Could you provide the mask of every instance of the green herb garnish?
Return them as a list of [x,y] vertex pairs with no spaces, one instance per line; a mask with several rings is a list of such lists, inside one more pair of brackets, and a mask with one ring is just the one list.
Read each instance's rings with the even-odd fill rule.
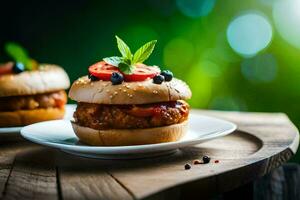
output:
[[122,56],[121,57],[117,56],[109,57],[103,59],[105,62],[109,64],[119,68],[123,73],[128,74],[132,74],[134,67],[135,69],[135,64],[145,62],[143,61],[147,60],[153,51],[157,40],[153,40],[145,44],[141,47],[133,54],[132,54],[130,49],[126,43],[121,39],[117,36],[116,35],[117,45],[119,50]]
[[28,55],[27,51],[20,45],[16,43],[10,42],[9,42],[5,44],[5,50],[8,55],[13,58],[15,62],[19,62],[24,64],[25,68],[25,70],[32,70],[34,66],[33,67],[34,63],[33,64],[32,60]]

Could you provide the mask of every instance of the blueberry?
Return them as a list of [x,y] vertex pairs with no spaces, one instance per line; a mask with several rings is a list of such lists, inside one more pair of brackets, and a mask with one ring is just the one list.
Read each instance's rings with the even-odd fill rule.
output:
[[89,74],[88,77],[91,81],[98,81],[100,79],[95,76],[90,74]]
[[164,76],[160,75],[157,75],[153,77],[153,82],[156,84],[160,84],[165,80]]
[[111,79],[112,85],[117,85],[122,83],[124,79],[123,75],[121,73],[117,72],[113,72],[110,79]]
[[168,70],[165,70],[161,72],[161,75],[164,76],[165,81],[167,81],[167,82],[172,80],[173,76],[173,73],[172,72]]
[[210,157],[205,155],[205,156],[202,157],[203,163],[206,164],[210,162]]
[[23,63],[17,62],[13,65],[12,71],[17,74],[18,74],[24,71],[25,69],[25,67]]

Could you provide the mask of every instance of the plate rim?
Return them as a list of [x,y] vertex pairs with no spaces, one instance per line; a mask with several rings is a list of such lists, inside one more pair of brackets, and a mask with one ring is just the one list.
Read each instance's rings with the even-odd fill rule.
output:
[[20,132],[23,127],[21,126],[17,127],[0,127],[0,134],[5,134],[16,133],[20,133]]
[[[124,153],[126,150],[126,154],[135,153],[138,151],[150,152],[166,150],[173,148],[181,148],[185,146],[195,145],[215,138],[225,136],[233,132],[237,129],[237,125],[229,121],[213,117],[200,114],[190,114],[195,115],[216,121],[220,121],[229,125],[231,127],[224,131],[217,131],[206,136],[199,138],[182,141],[169,142],[153,144],[140,145],[124,146],[78,146],[67,144],[63,144],[49,141],[45,141],[39,138],[31,137],[27,130],[33,126],[40,123],[49,123],[50,121],[41,122],[23,127],[20,132],[22,137],[32,142],[37,143],[41,145],[48,146],[54,148],[86,153],[92,152],[95,153],[95,151],[102,151],[98,154],[109,154]],[[53,120],[50,122],[59,121],[66,121],[70,123],[70,120],[62,119],[64,120]]]

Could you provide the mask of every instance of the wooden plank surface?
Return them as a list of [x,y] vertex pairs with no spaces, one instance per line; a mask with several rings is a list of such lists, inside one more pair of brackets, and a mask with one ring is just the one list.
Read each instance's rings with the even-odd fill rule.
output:
[[57,187],[56,171],[55,166],[48,158],[51,157],[48,151],[40,151],[40,147],[36,147],[32,149],[34,150],[19,152],[14,161],[13,166],[10,173],[5,186],[5,190],[3,194],[3,199],[42,199],[58,199],[59,197]]
[[[164,158],[158,158],[159,167],[154,166],[125,171],[123,170],[114,170],[110,172],[125,185],[135,194],[137,198],[144,198],[158,192],[190,182],[194,184],[203,185],[200,183],[212,176],[217,177],[209,183],[211,188],[217,187],[217,192],[223,192],[237,187],[250,181],[259,176],[261,176],[288,160],[297,149],[298,145],[292,150],[289,146],[298,139],[298,132],[288,119],[285,114],[253,113],[221,112],[200,111],[193,111],[199,113],[217,117],[229,120],[237,124],[240,132],[236,132],[231,135],[192,147],[185,148],[181,150],[182,157],[178,156],[174,156],[174,160],[180,159],[181,162],[176,161],[175,163],[171,162],[166,164]],[[205,154],[209,154],[213,159],[221,160],[218,164],[213,163],[192,167],[190,171],[183,170],[183,165],[191,161],[196,158],[199,158]],[[252,152],[250,150],[248,155],[243,154],[245,147],[238,144],[243,140],[251,143]],[[189,193],[198,193],[200,198],[205,191],[200,187]],[[143,185],[147,185],[147,190],[143,189]],[[226,141],[228,137],[233,137],[229,139],[230,142]],[[237,150],[232,149],[236,146]],[[150,184],[156,182],[159,184]]]
[[[187,147],[182,149],[176,154],[166,157],[160,157],[149,160],[142,160],[138,162],[132,163],[129,169],[132,168],[132,170],[125,170],[122,168],[111,169],[111,173],[116,177],[134,193],[137,198],[142,198],[158,191],[190,181],[205,178],[215,174],[220,170],[225,169],[224,166],[226,166],[233,161],[240,160],[247,156],[256,152],[261,146],[260,141],[250,135],[241,132],[237,132],[223,138],[219,138],[215,140],[191,147]],[[209,155],[212,159],[211,163],[203,165],[193,165],[191,170],[184,170],[184,164],[189,163],[191,164],[194,159],[200,159],[204,155]],[[218,160],[221,162],[215,165],[214,160]],[[147,190],[143,189],[146,184],[147,186]]]
[[118,182],[119,181],[108,172],[110,168],[122,166],[122,162],[106,160],[101,160],[91,159],[80,157],[75,157],[72,155],[60,152],[55,158],[59,171],[59,177],[60,187],[63,199],[120,199],[129,200],[134,199],[134,195],[123,185]]
[[[198,145],[184,148],[172,155],[147,159],[129,160],[99,160],[76,157],[59,151],[23,142],[23,147],[18,141],[15,146],[8,147],[6,143],[0,144],[0,198],[9,199],[37,199],[41,198],[56,199],[138,199],[155,197],[156,198],[165,197],[170,194],[177,197],[189,198],[191,194],[199,194],[199,198],[208,197],[212,194],[224,192],[231,190],[269,172],[288,160],[297,150],[299,140],[298,131],[285,114],[224,112],[210,111],[192,111],[196,113],[214,116],[226,119],[237,124],[239,130],[232,134]],[[204,155],[208,155],[213,159],[209,164],[193,165],[191,170],[184,170],[184,165],[202,157]],[[213,162],[219,159],[219,163]]]
[[4,136],[4,138],[0,137],[0,200],[3,196],[3,194],[12,168],[15,157],[16,154],[21,151],[25,149],[31,148],[32,145],[19,138],[16,139],[15,135],[11,137]]
[[95,199],[104,200],[108,199],[117,200],[121,199],[128,200],[134,199],[133,198],[130,193],[117,182],[112,176],[105,172],[100,172],[96,170],[85,170],[75,171],[66,169],[59,172],[60,176],[60,181],[63,199]]
[[[2,161],[1,160],[0,169],[0,193],[1,191],[0,196],[0,200],[3,196],[3,194],[5,189],[6,183],[8,179],[11,169],[12,162],[6,163]],[[0,157],[0,160],[4,159]]]

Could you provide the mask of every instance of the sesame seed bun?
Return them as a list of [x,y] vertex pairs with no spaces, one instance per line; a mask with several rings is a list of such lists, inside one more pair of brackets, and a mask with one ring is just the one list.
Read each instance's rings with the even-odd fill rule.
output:
[[167,142],[172,142],[177,141],[184,136],[187,131],[188,123],[187,121],[181,122],[183,123],[160,127],[141,129],[115,129],[101,130],[97,130],[87,127],[80,126],[74,122],[72,122],[72,126],[75,133],[80,140],[81,141],[89,145],[100,146],[121,146],[136,145],[151,144]]
[[63,108],[54,108],[40,109],[26,110],[8,111],[0,112],[0,127],[25,126],[34,123],[43,121],[50,120],[60,119],[64,117],[65,110],[64,106]]
[[58,66],[54,65],[46,64],[41,64],[38,70],[28,71],[23,72],[19,74],[8,74],[0,76],[0,97],[14,96],[27,95],[33,95],[37,94],[51,92],[66,89],[70,86],[70,82],[68,76],[64,70]]
[[118,85],[114,85],[109,81],[101,81],[101,80],[92,82],[87,76],[84,76],[75,81],[71,87],[69,93],[69,97],[74,100],[78,102],[92,103],[99,104],[144,104],[151,103],[172,101],[189,99],[191,96],[191,92],[189,88],[186,83],[178,79],[174,78],[169,82],[164,82],[161,84],[155,84],[152,79],[136,82],[124,82]]

